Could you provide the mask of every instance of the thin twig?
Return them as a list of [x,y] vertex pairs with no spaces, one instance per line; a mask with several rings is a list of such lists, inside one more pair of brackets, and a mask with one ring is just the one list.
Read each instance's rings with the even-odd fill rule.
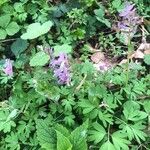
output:
[[0,41],[0,43],[8,42],[13,41],[15,41],[17,38],[13,39],[8,39]]
[[84,77],[78,86],[76,88],[77,91],[79,91],[81,87],[84,83],[87,76],[87,75],[86,73]]

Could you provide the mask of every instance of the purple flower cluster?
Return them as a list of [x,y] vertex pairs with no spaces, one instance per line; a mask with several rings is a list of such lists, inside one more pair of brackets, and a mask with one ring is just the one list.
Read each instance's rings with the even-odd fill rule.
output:
[[135,26],[140,23],[140,17],[137,15],[136,10],[134,6],[136,5],[132,4],[128,3],[130,2],[126,2],[125,5],[124,9],[119,13],[119,15],[122,19],[121,22],[118,23],[118,26],[120,30],[132,31]]
[[54,71],[54,76],[57,77],[59,85],[60,84],[68,84],[70,81],[69,66],[67,56],[68,55],[64,53],[60,53],[59,56],[55,57],[53,57],[50,63],[50,67],[52,67]]
[[4,68],[3,70],[5,74],[9,76],[13,76],[13,72],[12,61],[10,59],[6,59],[5,61]]

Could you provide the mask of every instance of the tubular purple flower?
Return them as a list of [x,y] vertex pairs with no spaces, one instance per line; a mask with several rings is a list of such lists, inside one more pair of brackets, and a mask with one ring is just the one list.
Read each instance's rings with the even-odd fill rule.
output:
[[136,10],[134,7],[135,5],[128,2],[126,2],[125,5],[124,9],[119,13],[120,18],[121,16],[121,20],[118,24],[118,28],[121,30],[124,30],[128,32],[131,31],[129,32],[135,31],[136,26],[140,23],[140,17],[137,15]]
[[60,53],[58,57],[53,57],[53,58],[50,63],[50,67],[52,67],[54,71],[54,76],[57,77],[59,85],[60,84],[68,84],[70,80],[69,66],[67,56],[65,53]]
[[120,12],[119,16],[122,17],[126,17],[131,14],[135,12],[134,6],[136,5],[132,4],[131,4],[128,2],[125,3],[125,8]]
[[13,70],[12,61],[10,59],[6,59],[5,61],[4,68],[3,70],[5,74],[9,76],[13,76]]

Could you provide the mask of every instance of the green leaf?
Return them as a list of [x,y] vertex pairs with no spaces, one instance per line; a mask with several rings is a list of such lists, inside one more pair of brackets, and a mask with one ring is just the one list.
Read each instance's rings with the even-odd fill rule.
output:
[[27,29],[27,32],[22,35],[21,38],[25,40],[28,39],[34,39],[40,36],[45,34],[49,31],[53,24],[51,21],[49,21],[45,22],[45,23],[41,25],[40,23],[34,23],[29,25]]
[[143,131],[146,127],[144,125],[143,126],[141,122],[137,122],[139,123],[131,124],[124,124],[120,125],[120,128],[122,128],[122,132],[123,132],[128,135],[129,140],[131,140],[135,138],[139,144],[140,142],[141,144],[141,140],[145,141],[145,137],[147,137],[147,136]]
[[32,57],[30,61],[30,66],[43,66],[48,62],[50,58],[49,55],[42,51],[41,51],[37,53],[36,52],[35,56]]
[[56,140],[57,140],[56,137],[56,131],[51,127],[49,125],[47,121],[40,119],[42,120],[37,120],[36,122],[37,136],[39,143],[41,146],[43,148],[47,150],[56,150],[56,145],[57,147]]
[[103,8],[99,8],[99,9],[94,10],[95,15],[99,18],[104,18],[104,15],[105,13]]
[[148,54],[144,56],[144,62],[148,65],[150,65],[150,54]]
[[26,50],[29,44],[28,43],[26,40],[23,40],[19,38],[20,39],[18,39],[14,42],[13,43],[11,46],[11,50],[14,54],[16,57],[20,55],[22,52]]
[[124,103],[124,108],[123,113],[126,119],[129,120],[134,121],[138,121],[143,119],[147,117],[147,113],[146,113],[142,111],[140,111],[140,105],[137,103],[133,101],[126,101],[128,102]]
[[114,143],[114,148],[115,146],[116,150],[121,150],[121,149],[125,150],[129,150],[128,144],[129,146],[130,143],[131,142],[126,139],[126,135],[125,134],[120,132],[121,131],[118,131],[116,132],[111,135],[113,143]]
[[96,144],[100,142],[104,137],[106,135],[106,131],[105,130],[99,123],[95,122],[96,123],[93,123],[94,130],[90,130],[89,133],[90,134],[89,139],[90,141],[94,141],[95,144],[96,142]]
[[88,125],[88,121],[84,122],[86,123],[82,123],[84,124],[78,127],[71,133],[70,140],[73,145],[73,146],[72,150],[87,150],[86,136]]
[[70,135],[69,131],[63,126],[60,124],[56,124],[55,129],[56,130],[60,132],[62,134],[67,137]]
[[113,8],[116,8],[118,10],[121,6],[121,0],[113,0],[112,4]]
[[15,108],[12,112],[7,111],[9,110],[1,111],[0,112],[0,119],[1,117],[0,122],[0,131],[4,130],[2,131],[5,133],[10,132],[11,131],[11,127],[15,127],[16,126],[15,122],[11,120],[16,114],[17,113]]
[[9,23],[11,18],[10,15],[4,15],[0,17],[0,27],[4,28],[5,29]]
[[109,141],[106,142],[101,146],[99,150],[116,150],[113,144]]
[[6,136],[5,140],[7,144],[7,146],[8,146],[10,150],[19,150],[20,149],[20,145],[18,139],[17,133],[11,132],[11,134]]
[[7,35],[6,31],[4,29],[0,29],[0,39],[5,39]]
[[15,22],[11,22],[7,27],[6,30],[7,34],[11,36],[12,35],[16,34],[20,29],[19,25]]
[[72,145],[67,137],[66,137],[58,131],[56,131],[57,135],[57,150],[71,150],[72,149]]
[[54,55],[57,56],[61,53],[66,53],[67,54],[72,52],[72,47],[71,46],[67,44],[64,44],[60,46],[58,45],[54,47]]

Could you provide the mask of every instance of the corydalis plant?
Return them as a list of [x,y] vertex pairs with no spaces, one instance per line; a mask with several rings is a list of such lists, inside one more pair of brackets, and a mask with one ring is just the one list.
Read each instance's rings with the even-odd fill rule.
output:
[[54,76],[58,79],[58,83],[61,84],[69,84],[70,80],[69,66],[68,61],[67,54],[63,53],[60,53],[59,56],[55,57],[53,57],[50,63],[50,67],[52,67],[54,71]]
[[122,34],[125,39],[125,43],[128,44],[128,42],[134,35],[136,33],[137,27],[140,23],[141,21],[140,22],[140,17],[138,15],[136,11],[135,5],[128,2],[126,2],[125,5],[124,9],[119,13],[120,18],[121,16],[121,20],[118,24],[118,27],[120,30]]
[[5,61],[4,68],[3,70],[5,74],[9,76],[13,76],[13,70],[12,61],[10,59],[6,59]]

